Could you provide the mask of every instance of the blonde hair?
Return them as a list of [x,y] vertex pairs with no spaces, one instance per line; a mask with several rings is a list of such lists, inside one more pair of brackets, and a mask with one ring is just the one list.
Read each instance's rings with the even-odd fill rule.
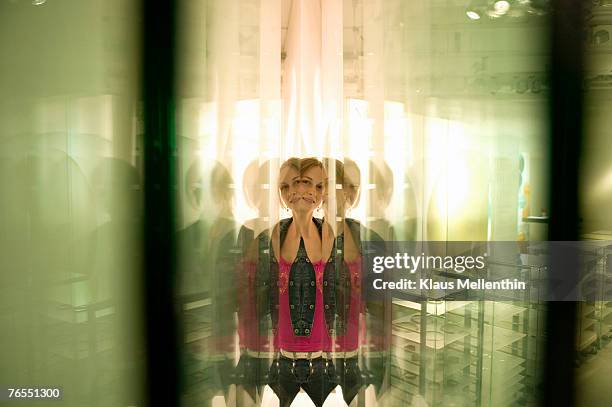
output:
[[[320,168],[323,174],[323,179],[327,180],[326,171],[322,162],[314,157],[301,158],[293,157],[287,159],[280,167],[279,172],[280,174],[283,170],[291,168],[297,171],[300,176],[312,168]],[[282,199],[282,196],[280,196],[280,184],[278,190],[281,204],[285,207],[286,206]]]
[[280,172],[287,168],[292,168],[299,172],[300,176],[313,167],[317,167],[321,169],[325,176],[325,169],[322,162],[315,157],[299,158],[295,157],[291,157],[282,164],[280,168]]

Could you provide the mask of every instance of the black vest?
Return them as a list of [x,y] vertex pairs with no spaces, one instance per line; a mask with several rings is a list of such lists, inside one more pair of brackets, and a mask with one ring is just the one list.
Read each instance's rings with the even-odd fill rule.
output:
[[[288,290],[291,322],[294,335],[299,336],[309,336],[313,325],[315,309],[316,291],[316,277],[314,267],[308,259],[303,239],[300,239],[300,245],[296,257],[293,262],[289,273]],[[267,233],[261,233],[258,238],[259,254],[256,284],[258,302],[257,306],[260,317],[260,323],[266,323],[265,313],[269,312],[271,317],[272,329],[276,331],[278,324],[278,312],[280,300],[279,289],[279,264],[272,247],[272,241]],[[328,330],[333,334],[335,306],[335,297],[334,293],[335,281],[333,262],[333,255],[324,270],[323,283],[325,318]],[[280,241],[280,248],[283,244],[292,219],[284,219],[279,223]],[[320,236],[322,237],[322,223],[320,219],[313,218]],[[264,325],[259,329],[265,329]]]
[[[344,237],[342,234],[336,238],[323,273],[323,301],[325,321],[329,334],[344,335],[347,323],[347,318],[350,313],[350,303],[352,286],[349,269],[344,260]],[[290,270],[288,285],[291,322],[294,336],[310,336],[315,313],[316,285],[315,271],[307,256],[303,241],[301,239],[298,252]],[[279,267],[277,258],[274,253],[268,231],[258,235],[258,249],[259,255],[256,279],[256,294],[261,333],[265,331],[271,321],[273,331],[278,327],[279,291]],[[351,219],[345,220],[361,254],[361,238],[370,235],[359,222]],[[279,223],[280,247],[282,246],[292,219],[284,219]],[[321,237],[323,220],[313,218]],[[375,240],[381,239],[376,235]]]

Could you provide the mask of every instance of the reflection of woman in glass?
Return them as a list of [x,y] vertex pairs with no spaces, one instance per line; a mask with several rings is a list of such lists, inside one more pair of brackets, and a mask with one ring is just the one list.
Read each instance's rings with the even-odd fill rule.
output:
[[[363,241],[382,242],[382,238],[374,231],[365,227],[358,221],[347,216],[350,211],[359,202],[361,173],[357,164],[349,158],[345,158],[343,163],[337,160],[325,160],[328,172],[335,170],[336,179],[335,194],[336,228],[338,236],[336,240],[336,262],[338,279],[336,293],[336,305],[340,312],[340,325],[344,326],[343,333],[339,330],[331,349],[333,353],[337,375],[337,381],[341,385],[346,403],[350,404],[363,385],[372,383],[379,391],[383,377],[383,355],[386,348],[383,322],[386,306],[382,300],[374,301],[365,298],[361,283],[368,280],[368,276],[363,275]],[[363,353],[366,371],[361,373],[358,362],[358,349],[363,343],[367,345],[368,351]],[[326,220],[330,218],[332,207],[334,201],[326,196],[324,207],[326,215]]]
[[336,292],[336,304],[341,319],[336,323],[344,328],[337,330],[337,335],[333,340],[328,351],[332,352],[336,368],[336,379],[342,388],[342,393],[346,403],[350,404],[359,391],[362,385],[361,372],[358,363],[358,352],[360,335],[363,339],[363,331],[364,325],[360,323],[363,305],[361,287],[362,276],[361,235],[361,226],[357,220],[346,218],[346,212],[352,208],[358,200],[360,191],[360,174],[357,165],[350,160],[348,166],[337,160],[326,159],[325,162],[328,172],[335,171],[335,200],[326,194],[324,202],[325,218],[330,221],[331,209],[330,205],[335,202],[337,236],[335,250],[338,281]]
[[368,227],[377,232],[381,237],[387,241],[395,241],[395,231],[393,227],[386,218],[385,211],[389,207],[393,193],[394,176],[388,164],[382,160],[376,162],[372,160],[368,162],[369,183],[367,191],[368,213]]
[[269,384],[279,398],[282,406],[289,406],[302,387],[317,406],[321,406],[336,384],[333,364],[322,351],[330,347],[336,313],[334,295],[335,275],[333,261],[329,261],[334,242],[332,230],[320,220],[313,217],[313,213],[322,202],[325,189],[325,173],[322,163],[314,158],[291,158],[281,165],[279,179],[279,191],[282,204],[291,211],[291,217],[280,222],[268,233],[260,233],[247,255],[247,261],[257,265],[252,279],[254,288],[259,330],[270,315],[274,340],[275,356],[270,369]]
[[230,375],[234,364],[234,336],[236,328],[234,322],[235,301],[234,282],[230,277],[235,267],[235,238],[237,231],[232,212],[233,180],[228,170],[221,163],[213,162],[204,169],[198,160],[189,167],[185,177],[185,191],[187,201],[198,214],[198,220],[177,233],[179,297],[180,301],[193,304],[204,299],[210,299],[210,306],[184,307],[185,331],[188,336],[201,339],[190,340],[184,356],[184,368],[186,372],[186,397],[196,397],[209,400],[220,392],[228,398],[232,379]]
[[[268,244],[262,239],[254,239],[260,232],[267,229],[270,214],[269,205],[270,168],[275,164],[276,160],[268,160],[260,165],[258,160],[254,160],[246,168],[243,177],[243,187],[247,204],[257,212],[257,217],[248,220],[241,226],[238,238],[238,245],[243,257],[237,268],[238,335],[241,355],[236,370],[236,379],[237,389],[236,402],[237,406],[243,407],[260,404],[265,386],[268,382],[269,367],[273,357],[272,341],[269,337],[269,327],[265,320],[258,320],[258,310],[264,309],[268,312],[268,307],[262,303],[268,303],[268,295],[261,280],[262,275],[257,273],[257,243],[261,241],[267,248]],[[266,268],[261,264],[261,268]]]
[[273,182],[270,172],[272,168],[277,169],[279,164],[276,158],[271,160],[267,160],[260,164],[258,160],[254,160],[246,166],[243,176],[243,191],[246,203],[250,209],[256,213],[255,217],[245,220],[241,228],[239,236],[239,241],[243,244],[251,243],[255,237],[262,231],[270,227],[270,214],[273,208],[270,207],[270,186]]
[[[368,381],[374,385],[378,398],[383,396],[389,384],[389,365],[388,356],[391,343],[391,300],[388,291],[384,291],[385,297],[375,301],[369,301],[367,305],[366,322],[368,353],[365,358],[368,374]],[[387,242],[392,242],[396,240],[394,228],[385,217],[385,212],[389,205],[393,194],[394,176],[389,166],[384,160],[378,161],[369,160],[368,165],[369,180],[367,200],[369,204],[367,229],[369,236],[361,240],[376,240],[381,239]],[[386,250],[392,251],[392,243],[386,243]]]

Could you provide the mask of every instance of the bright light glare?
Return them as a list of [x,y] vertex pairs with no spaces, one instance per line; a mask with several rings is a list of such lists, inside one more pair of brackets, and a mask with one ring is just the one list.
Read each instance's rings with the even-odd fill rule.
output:
[[429,137],[428,148],[428,157],[429,164],[428,173],[433,175],[438,180],[437,191],[434,198],[439,209],[444,211],[446,218],[453,219],[462,214],[467,204],[470,190],[470,172],[465,152],[468,145],[465,135],[465,129],[463,123],[451,120],[436,118],[429,118],[428,123],[428,133]]
[[[235,184],[239,186],[235,193],[236,204],[233,213],[236,220],[243,222],[258,215],[248,206],[242,191],[243,178],[245,169],[252,160],[258,158],[255,154],[257,148],[261,147],[259,143],[259,124],[261,120],[260,114],[261,108],[259,99],[249,99],[237,101],[234,107],[234,116],[232,122],[232,137],[235,144],[231,151],[232,159],[232,171]],[[252,148],[244,148],[241,146],[249,146]]]
[[449,157],[450,159],[447,163],[446,173],[441,178],[436,197],[437,201],[437,205],[439,209],[446,208],[446,215],[450,218],[456,216],[463,207],[467,204],[467,200],[470,187],[470,175],[466,161],[460,157]]
[[[368,179],[367,168],[368,170],[368,160],[370,156],[370,145],[372,136],[374,120],[368,116],[369,102],[359,99],[348,99],[348,131],[351,136],[348,141],[348,145],[344,145],[348,157],[352,158],[358,165],[362,169],[361,174],[362,179],[360,184],[365,185]],[[365,220],[366,212],[366,199],[360,199],[358,205],[351,210],[351,216],[356,219]]]
[[598,182],[597,181],[593,189],[594,193],[594,197],[599,198],[608,194],[612,191],[612,167],[610,167],[603,177],[602,176]]
[[413,163],[412,150],[412,137],[409,122],[406,116],[404,103],[388,101],[384,101],[384,115],[385,119],[384,126],[385,141],[384,142],[384,156],[385,160],[393,172],[393,173],[399,175],[393,178],[393,194],[387,212],[391,217],[392,220],[396,220],[403,215],[405,203],[403,193],[404,179],[403,175],[406,168],[410,167]]

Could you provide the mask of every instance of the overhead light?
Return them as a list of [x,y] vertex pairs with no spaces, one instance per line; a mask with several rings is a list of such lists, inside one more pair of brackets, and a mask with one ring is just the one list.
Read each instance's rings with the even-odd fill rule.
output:
[[466,10],[467,17],[471,20],[479,20],[483,16],[486,11],[487,7],[487,0],[472,0]]
[[473,20],[477,20],[481,18],[479,13],[473,10],[467,10],[466,13],[467,17]]
[[32,0],[32,4],[36,6],[40,5],[44,5],[42,4],[46,3],[46,0]]
[[493,5],[495,13],[499,15],[503,15],[507,13],[510,8],[510,4],[509,1],[505,0],[497,0],[499,1],[495,1],[494,5]]

